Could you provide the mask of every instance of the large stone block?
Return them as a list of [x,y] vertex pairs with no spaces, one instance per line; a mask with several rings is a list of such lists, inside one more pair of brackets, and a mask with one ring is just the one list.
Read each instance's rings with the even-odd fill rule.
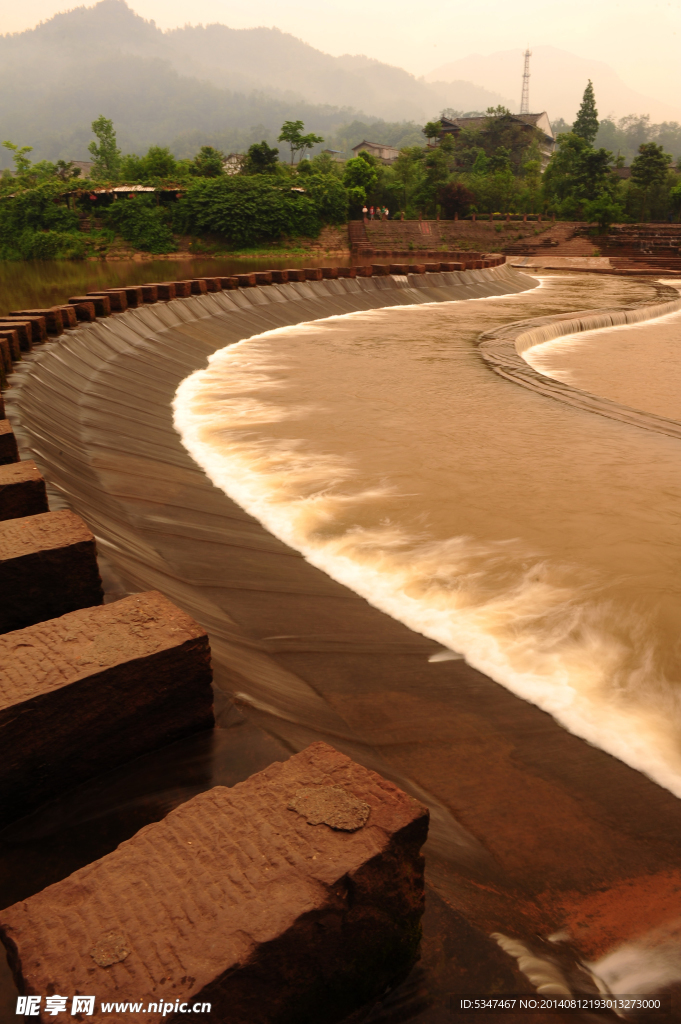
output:
[[10,344],[7,338],[0,336],[0,368],[2,371],[3,379],[6,383],[7,376],[12,372],[12,358]]
[[78,319],[76,310],[74,306],[69,304],[55,306],[54,308],[59,314],[61,316],[62,324],[65,330],[70,329],[75,329],[78,325]]
[[143,290],[141,286],[129,286],[121,288],[112,288],[104,289],[105,293],[110,294],[121,292],[125,295],[128,308],[137,308],[144,304]]
[[14,361],[21,359],[21,347],[20,343],[19,332],[17,328],[7,325],[3,326],[0,322],[0,338],[6,340],[8,344],[11,358]]
[[0,637],[0,747],[0,821],[11,820],[64,789],[187,734],[213,725],[210,654],[206,632],[191,618],[158,593],[136,594],[108,605],[79,610]]
[[120,845],[116,851],[30,898],[0,912],[0,931],[20,991],[27,993],[93,994],[101,1002],[135,1000],[143,1005],[143,1012],[109,1013],[109,1024],[132,1024],[187,1020],[188,1008],[197,1003],[211,1003],[211,1019],[236,1024],[332,1024],[406,974],[417,957],[423,901],[423,861],[419,852],[427,834],[428,810],[391,784],[323,743],[318,743],[231,788],[216,787],[194,798]]
[[45,341],[47,337],[47,326],[45,316],[39,315],[32,315],[12,313],[3,317],[3,321],[12,323],[16,322],[30,325],[32,343],[39,343]]
[[20,347],[21,351],[30,351],[32,344],[32,331],[30,321],[12,320],[4,318],[0,318],[0,328],[7,327],[16,330],[19,338]]
[[115,290],[109,289],[103,289],[99,291],[94,291],[87,292],[88,296],[95,298],[105,295],[108,297],[111,311],[120,312],[127,310],[128,306],[127,296],[124,290],[120,289]]
[[97,564],[94,538],[82,519],[67,509],[0,522],[0,633],[18,629],[88,606],[101,604],[103,597]]
[[0,419],[0,465],[4,465],[17,462],[19,458],[16,439],[9,420],[5,419]]
[[81,305],[89,304],[93,305],[97,316],[101,318],[111,315],[111,299],[107,292],[94,295],[90,294],[78,296],[73,296],[68,298],[68,303],[77,307]]
[[42,317],[45,324],[47,334],[60,335],[63,333],[63,327],[61,314],[53,308],[20,310],[12,311],[12,316],[31,317]]
[[0,466],[0,521],[20,518],[37,515],[48,511],[48,505],[45,482],[34,461],[25,460],[14,463]]

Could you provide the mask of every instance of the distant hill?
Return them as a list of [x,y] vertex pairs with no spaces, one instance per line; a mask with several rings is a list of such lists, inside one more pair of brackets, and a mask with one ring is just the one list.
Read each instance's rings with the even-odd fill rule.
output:
[[[533,47],[530,65],[530,109],[537,112],[546,110],[552,119],[564,118],[569,124],[573,121],[581,101],[584,89],[590,78],[593,82],[600,117],[650,114],[653,121],[681,121],[681,104],[677,101],[665,103],[643,95],[630,88],[611,67],[601,61],[583,58],[553,46],[543,45]],[[512,49],[487,55],[473,54],[437,68],[425,77],[428,82],[452,81],[464,78],[472,82],[485,82],[485,87],[514,96],[514,102],[508,106],[515,112],[519,109],[522,80],[523,56],[522,49]]]
[[[263,28],[235,30],[222,25],[190,27],[164,32],[134,13],[123,0],[103,0],[92,8],[81,7],[59,15],[29,31],[0,37],[0,138],[34,146],[34,159],[86,159],[91,123],[100,113],[114,120],[122,150],[142,153],[152,144],[169,145],[178,157],[190,155],[202,144],[212,144],[227,150],[240,149],[263,138],[273,142],[284,119],[304,119],[307,128],[331,140],[340,125],[375,123],[378,134],[400,134],[382,127],[377,120],[425,123],[445,107],[475,111],[504,101],[502,94],[464,81],[427,83],[398,68],[361,56],[332,57],[279,30]],[[345,146],[362,140],[341,135]]]

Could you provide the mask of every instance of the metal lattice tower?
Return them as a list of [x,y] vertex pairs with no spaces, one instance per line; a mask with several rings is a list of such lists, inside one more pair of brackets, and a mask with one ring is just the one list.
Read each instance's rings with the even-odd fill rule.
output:
[[524,67],[520,114],[529,114],[529,83],[530,75],[529,64],[531,55],[531,51],[527,49],[524,55]]

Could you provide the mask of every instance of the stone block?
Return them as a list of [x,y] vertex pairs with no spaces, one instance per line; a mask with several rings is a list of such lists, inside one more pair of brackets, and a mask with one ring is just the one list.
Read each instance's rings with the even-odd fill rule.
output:
[[323,743],[316,743],[282,763],[276,763],[232,788],[216,787],[191,799],[107,855],[30,898],[0,911],[0,934],[19,990],[28,993],[94,993],[99,1002],[137,1000],[146,1012],[126,1014],[128,1024],[184,1020],[195,1003],[211,1003],[211,1019],[237,1024],[333,1024],[404,977],[417,958],[424,898],[422,846],[427,834],[428,810],[390,783]]
[[287,283],[289,279],[289,272],[285,270],[274,270],[270,272],[272,276],[272,282],[278,284],[283,283]]
[[356,278],[356,267],[338,267],[338,278]]
[[191,618],[158,593],[135,594],[105,606],[83,609],[0,636],[0,662],[4,666],[0,688],[0,733],[3,756],[0,760],[0,821],[12,820],[55,794],[144,753],[214,724],[209,645],[205,631]]
[[3,337],[0,333],[0,368],[2,369],[4,380],[12,371],[12,357],[10,343],[7,338]]
[[439,262],[437,263],[425,263],[425,273],[434,273],[440,271],[440,266]]
[[176,293],[175,282],[163,282],[156,284],[157,296],[158,301],[170,301],[176,297]]
[[272,271],[263,271],[259,272],[256,272],[255,276],[256,280],[256,284],[260,286],[264,286],[271,285],[273,282]]
[[24,460],[0,466],[0,521],[8,520],[37,515],[48,511],[48,505],[45,482],[34,461]]
[[105,295],[108,299],[110,304],[110,308],[112,312],[124,312],[128,307],[127,297],[124,291],[113,291],[108,290],[88,291],[88,296],[95,298]]
[[426,270],[426,266],[422,264],[416,265],[409,265],[409,274],[425,274]]
[[105,293],[112,294],[115,292],[121,292],[125,294],[128,308],[137,308],[144,304],[143,290],[141,286],[127,286],[122,288],[114,288],[104,289]]
[[204,279],[191,279],[191,293],[200,295],[207,293],[207,287]]
[[157,286],[154,284],[141,285],[142,290],[143,300],[145,304],[152,304],[158,301],[158,295]]
[[3,316],[0,320],[0,328],[6,327],[16,330],[19,338],[20,347],[21,351],[30,351],[32,344],[32,330],[30,321],[13,320],[5,319]]
[[47,335],[57,335],[63,334],[63,326],[61,316],[54,308],[47,308],[45,309],[22,310],[12,311],[11,315],[16,316],[42,317],[44,321]]
[[[75,300],[72,304],[74,310],[78,321],[88,322],[92,322],[96,320],[96,313],[94,301],[79,301]],[[67,301],[71,304],[71,299]]]
[[305,279],[311,281],[317,281],[322,280],[323,277],[321,268],[305,268]]
[[238,282],[240,288],[250,287],[254,287],[256,283],[256,277],[255,273],[236,274]]
[[85,295],[69,297],[68,303],[75,306],[87,303],[93,305],[97,317],[108,317],[111,313],[111,303],[108,294],[88,294]]
[[322,272],[322,279],[338,279],[338,267],[325,267],[321,268]]
[[75,307],[69,304],[65,304],[54,307],[61,317],[64,330],[77,328],[78,323],[78,319]]
[[206,284],[207,291],[211,293],[221,291],[222,289],[221,278],[217,277],[207,277],[203,279]]
[[409,270],[408,265],[400,264],[389,264],[389,273],[392,275],[404,275],[408,274]]
[[103,596],[97,564],[94,538],[82,519],[69,510],[63,510],[0,522],[0,633],[16,630],[85,607],[102,604]]
[[372,265],[373,276],[387,276],[390,272],[389,265],[385,264],[378,264],[376,265]]
[[21,360],[21,348],[20,344],[19,333],[17,329],[9,326],[4,326],[0,324],[0,338],[7,340],[9,351],[11,361]]
[[175,281],[175,294],[176,298],[188,298],[191,294],[191,280]]
[[[10,422],[6,419],[0,419],[0,465],[4,465],[17,462],[19,457],[16,441]],[[1,591],[3,601],[5,598],[5,593]]]
[[368,277],[372,276],[373,272],[373,267],[370,265],[359,265],[355,267],[357,277]]
[[220,278],[223,289],[228,290],[234,290],[239,287],[238,280],[237,276],[220,277]]
[[286,272],[288,277],[288,281],[293,282],[302,282],[306,280],[305,270],[300,269],[296,268],[297,269],[288,269]]
[[47,327],[45,317],[40,315],[23,315],[12,313],[3,317],[4,322],[20,322],[26,324],[30,324],[32,343],[37,343],[44,342],[47,338]]

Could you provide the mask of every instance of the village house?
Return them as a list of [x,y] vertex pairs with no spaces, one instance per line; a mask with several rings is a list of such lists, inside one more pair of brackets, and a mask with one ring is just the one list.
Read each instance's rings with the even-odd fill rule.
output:
[[[555,148],[556,142],[548,116],[546,112],[535,114],[516,114],[510,115],[513,122],[526,127],[528,133],[536,128],[541,134],[539,140],[539,146],[542,158],[542,172],[546,167]],[[452,135],[456,138],[463,129],[485,131],[489,116],[482,115],[451,118],[444,116],[440,118],[442,129],[441,138],[445,135]]]
[[399,155],[399,150],[398,148],[378,143],[369,142],[365,140],[351,149],[355,158],[362,151],[368,152],[380,162],[386,164],[391,164],[396,160]]

